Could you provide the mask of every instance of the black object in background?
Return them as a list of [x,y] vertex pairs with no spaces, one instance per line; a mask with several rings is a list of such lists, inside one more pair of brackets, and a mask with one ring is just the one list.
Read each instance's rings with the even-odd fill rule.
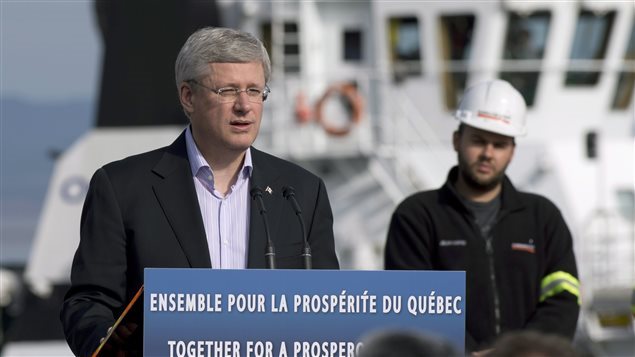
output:
[[182,110],[178,98],[174,72],[174,64],[180,49],[191,33],[200,28],[210,26],[220,26],[219,12],[215,0],[163,0],[159,1],[141,0],[100,0],[95,2],[97,20],[104,44],[101,84],[96,127],[183,125],[187,123],[187,119]]

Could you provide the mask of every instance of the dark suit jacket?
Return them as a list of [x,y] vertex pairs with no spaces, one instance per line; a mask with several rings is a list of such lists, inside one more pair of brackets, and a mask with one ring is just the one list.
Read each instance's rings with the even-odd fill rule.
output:
[[[143,269],[147,267],[211,268],[209,252],[186,149],[185,137],[182,133],[177,140],[169,146],[108,164],[96,171],[91,181],[81,217],[81,239],[72,265],[71,285],[62,309],[61,318],[67,340],[74,353],[82,356],[90,354],[128,302],[143,283]],[[253,168],[250,186],[271,187],[272,193],[263,193],[271,236],[276,250],[276,263],[278,268],[303,268],[302,257],[303,240],[299,223],[290,203],[285,201],[281,191],[284,186],[294,186],[306,226],[307,234],[312,251],[314,269],[339,269],[334,247],[332,212],[324,184],[321,179],[296,165],[251,148]],[[265,241],[264,225],[256,204],[251,202],[248,255],[248,268],[265,268]]]

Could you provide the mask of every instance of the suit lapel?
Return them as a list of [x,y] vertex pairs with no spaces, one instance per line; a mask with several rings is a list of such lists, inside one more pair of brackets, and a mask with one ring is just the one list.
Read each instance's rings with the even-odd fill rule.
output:
[[173,144],[169,147],[153,170],[161,179],[153,187],[156,196],[192,268],[211,268],[208,246],[192,176],[185,143],[185,137],[182,133]]
[[[280,210],[283,204],[282,189],[276,184],[280,174],[271,166],[271,160],[263,153],[252,147],[251,150],[253,170],[250,182],[250,190],[255,187],[259,187],[263,192],[263,200],[264,206],[267,212],[266,215],[272,241],[275,249],[277,242],[276,238],[279,224],[280,214]],[[266,236],[263,220],[258,209],[257,203],[252,200],[250,204],[250,220],[249,237],[248,260],[248,268],[266,268],[265,258]]]

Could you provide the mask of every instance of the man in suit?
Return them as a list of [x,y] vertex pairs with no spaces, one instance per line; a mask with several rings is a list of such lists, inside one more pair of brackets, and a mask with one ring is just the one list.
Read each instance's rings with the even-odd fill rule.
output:
[[[92,353],[122,310],[143,283],[143,268],[154,267],[236,269],[266,267],[266,241],[265,227],[256,202],[251,202],[250,192],[258,189],[266,207],[271,239],[275,250],[275,263],[278,268],[303,268],[304,239],[292,205],[283,198],[283,187],[293,187],[300,205],[315,268],[339,269],[338,261],[335,253],[330,203],[322,180],[304,169],[250,147],[258,134],[264,102],[269,92],[270,60],[262,43],[250,34],[226,28],[204,28],[191,35],[179,53],[175,67],[179,99],[191,125],[170,146],[107,164],[94,174],[84,206],[81,221],[81,239],[73,263],[70,288],[61,313],[66,338],[74,353],[84,356]],[[118,327],[107,348],[141,350],[140,335],[139,320]]]

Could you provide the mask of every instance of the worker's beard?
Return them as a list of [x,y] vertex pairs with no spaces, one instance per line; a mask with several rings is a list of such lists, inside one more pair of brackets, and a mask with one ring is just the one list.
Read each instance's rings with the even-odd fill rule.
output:
[[467,162],[463,156],[459,153],[458,156],[459,170],[459,174],[467,186],[471,189],[482,193],[486,193],[491,191],[501,184],[504,178],[507,165],[505,165],[502,169],[498,170],[494,169],[493,173],[489,175],[482,175],[477,172],[477,168],[481,161],[480,159],[471,164]]

